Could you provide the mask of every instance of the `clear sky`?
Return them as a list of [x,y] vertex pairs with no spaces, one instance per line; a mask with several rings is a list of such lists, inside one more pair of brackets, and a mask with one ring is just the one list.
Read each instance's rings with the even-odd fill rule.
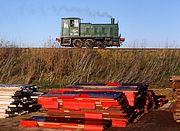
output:
[[60,17],[79,17],[83,19],[82,22],[101,23],[110,23],[110,17],[112,16],[116,18],[116,21],[119,21],[120,31],[122,36],[126,38],[126,42],[124,43],[123,47],[176,47],[180,48],[180,0],[0,0],[0,39],[4,39],[17,42],[29,47],[43,47],[43,42],[49,39],[54,39],[60,35]]

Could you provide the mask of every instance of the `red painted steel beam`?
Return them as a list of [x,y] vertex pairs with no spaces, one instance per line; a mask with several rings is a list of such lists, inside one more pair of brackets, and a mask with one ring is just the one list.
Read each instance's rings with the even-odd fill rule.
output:
[[37,126],[47,128],[52,128],[69,129],[73,130],[76,129],[80,129],[88,131],[101,131],[111,126],[111,121],[104,120],[90,119],[80,119],[71,118],[73,119],[65,118],[51,117],[43,116],[45,117],[39,116],[35,116],[31,118],[30,118],[27,120],[23,120],[20,122],[20,126],[23,127],[33,127]]
[[109,116],[113,115],[111,116],[115,115],[114,116],[122,117],[126,117],[127,115],[128,114],[121,112],[123,111],[117,110],[78,110],[80,111],[70,110],[63,109],[57,110],[53,109],[49,109],[48,112],[49,113],[53,114],[57,114],[60,113],[58,114],[65,113],[80,114],[84,114],[88,112],[89,113],[96,113],[94,114],[98,113],[97,114],[99,113],[103,115],[111,115]]
[[42,122],[38,122],[38,124],[40,127],[49,128],[54,128],[69,129],[82,129],[86,131],[103,131],[103,126],[101,125],[92,125],[84,124],[86,125],[80,124],[82,125],[78,124],[73,124],[67,123],[69,124],[65,123],[50,123]]
[[21,120],[19,126],[22,127],[35,127],[39,124],[35,121],[25,120]]
[[116,100],[109,98],[84,98],[80,96],[80,97],[71,98],[67,99],[66,97],[64,98],[58,99],[57,97],[53,97],[43,96],[44,97],[39,97],[38,102],[38,104],[41,104],[43,108],[51,108],[58,109],[58,105],[62,105],[63,108],[74,109],[79,109],[83,108],[88,109],[86,108],[91,109],[95,109],[96,106],[100,106],[104,109],[107,109],[111,107],[112,106],[120,106],[119,102]]
[[113,118],[115,119],[112,119],[112,127],[126,127],[127,126],[127,122],[125,122],[117,118]]

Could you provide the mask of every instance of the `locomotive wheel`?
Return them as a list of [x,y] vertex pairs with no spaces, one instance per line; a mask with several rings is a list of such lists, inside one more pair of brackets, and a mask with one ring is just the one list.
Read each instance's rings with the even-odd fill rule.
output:
[[86,49],[87,48],[93,48],[94,46],[94,41],[91,39],[87,39],[85,42]]
[[101,41],[97,41],[96,43],[98,48],[105,48],[106,47],[105,43],[104,43]]
[[83,45],[82,40],[78,39],[74,39],[76,40],[73,40],[73,47],[82,48]]

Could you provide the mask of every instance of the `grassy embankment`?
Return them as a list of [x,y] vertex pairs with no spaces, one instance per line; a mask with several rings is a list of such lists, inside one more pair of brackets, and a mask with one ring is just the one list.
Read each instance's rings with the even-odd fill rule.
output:
[[104,49],[106,50],[96,49],[91,50],[85,49],[60,49],[54,48],[46,49],[48,48],[36,49],[4,48],[0,48],[0,83],[31,83],[39,85],[43,87],[57,87],[69,84],[72,84],[80,82],[99,82],[108,81],[128,83],[144,82],[149,84],[152,86],[165,87],[169,87],[169,76],[177,74],[180,74],[180,49],[176,49],[172,50],[168,49],[150,50],[135,50],[127,51],[129,50]]

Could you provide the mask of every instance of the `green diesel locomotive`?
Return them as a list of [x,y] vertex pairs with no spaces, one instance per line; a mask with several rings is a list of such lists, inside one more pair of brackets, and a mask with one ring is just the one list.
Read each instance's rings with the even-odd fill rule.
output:
[[118,23],[115,23],[115,19],[113,18],[111,18],[111,23],[109,24],[97,24],[85,23],[81,23],[81,19],[79,18],[62,18],[61,21],[61,34],[60,38],[56,38],[56,39],[60,44],[61,46],[68,47],[72,47],[83,48],[81,47],[91,48],[95,47],[102,48],[116,46],[120,46],[125,40],[125,38],[121,38],[121,37],[119,34],[119,30]]

